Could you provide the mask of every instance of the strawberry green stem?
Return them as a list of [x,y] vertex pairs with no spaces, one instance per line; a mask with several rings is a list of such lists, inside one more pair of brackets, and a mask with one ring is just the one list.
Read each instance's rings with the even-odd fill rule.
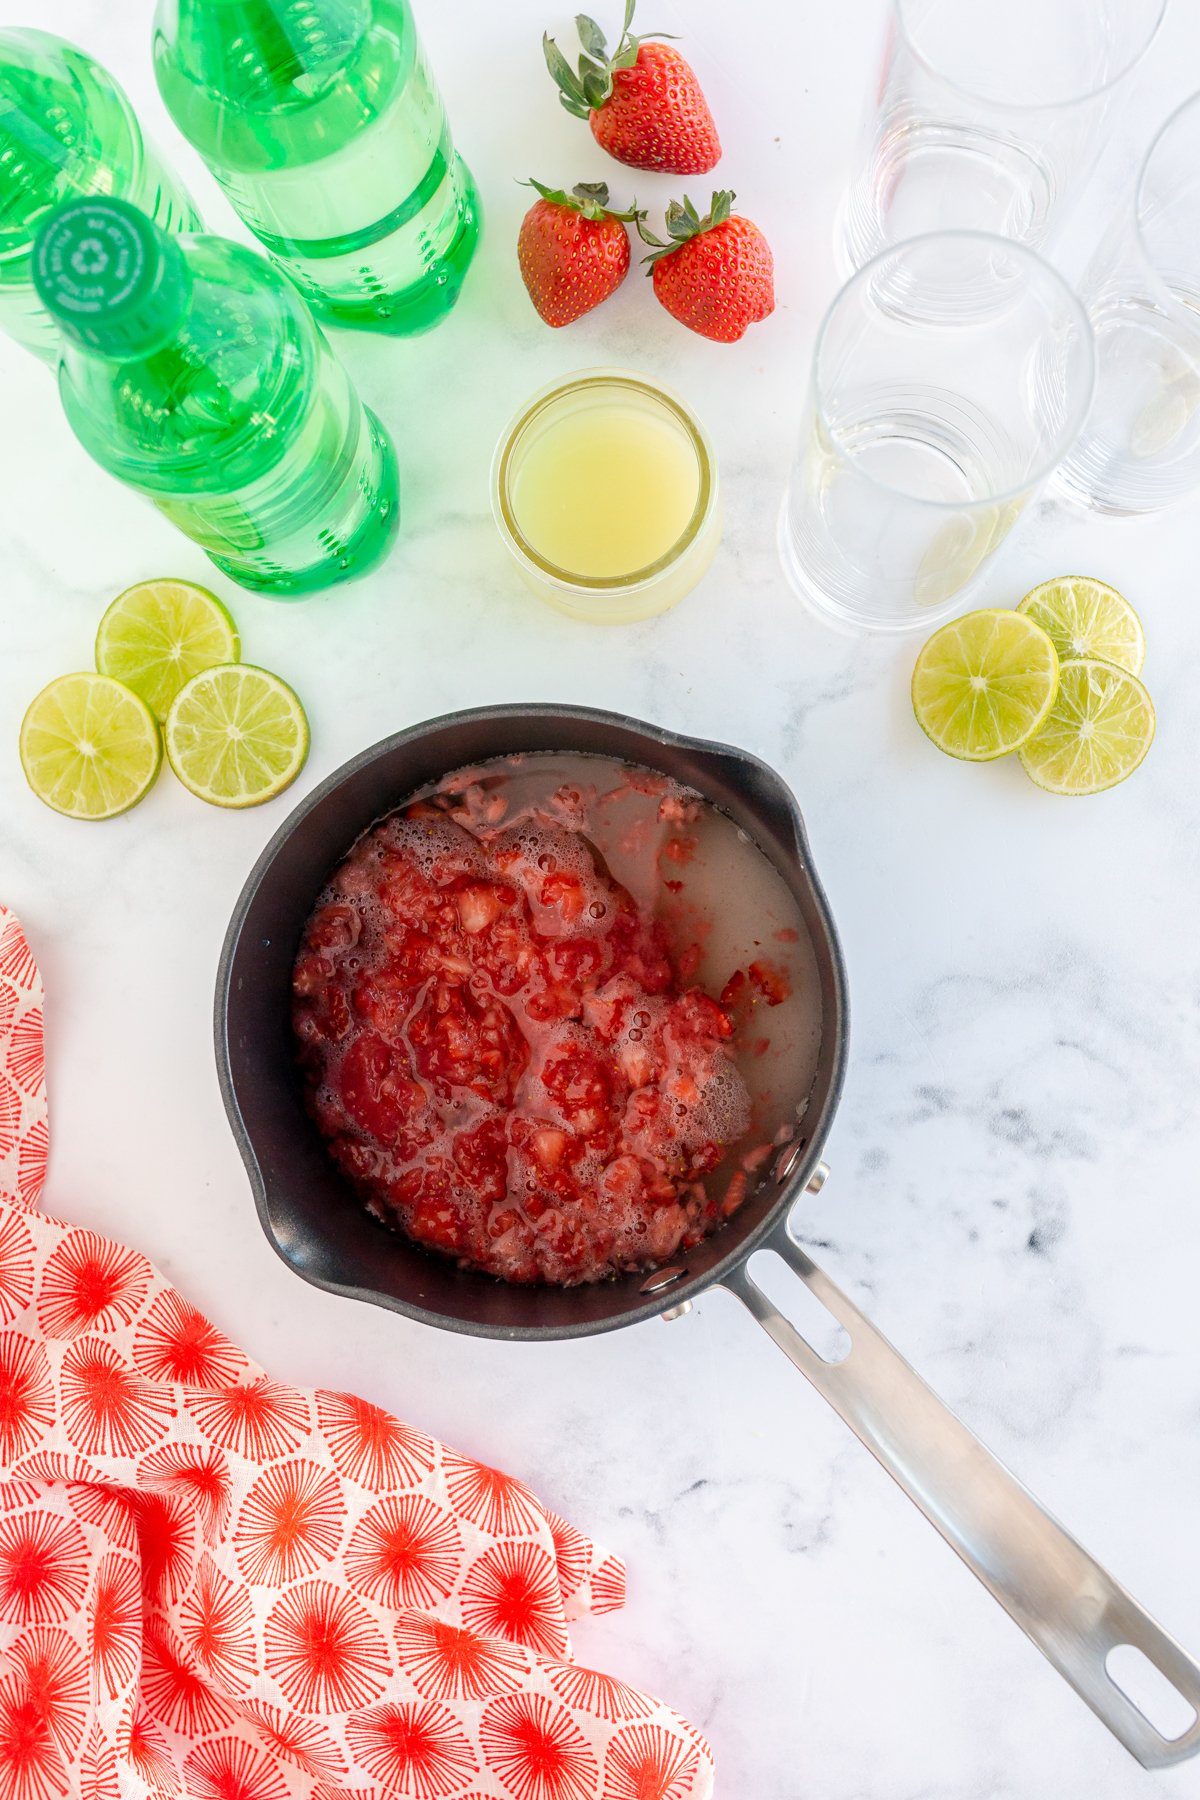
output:
[[582,48],[577,70],[573,69],[548,32],[543,35],[543,51],[548,68],[558,87],[560,102],[571,115],[584,119],[604,105],[612,94],[614,72],[634,66],[641,43],[647,37],[663,38],[671,35],[662,32],[633,35],[630,29],[637,0],[626,0],[621,38],[612,57],[608,57],[606,36],[595,20],[584,14],[576,15],[576,24]]
[[733,191],[724,190],[713,193],[709,212],[702,217],[686,194],[682,202],[672,199],[666,208],[665,217],[666,240],[656,237],[639,218],[637,225],[638,234],[646,244],[652,246],[651,254],[642,260],[651,266],[665,256],[674,253],[686,242],[724,223],[730,218],[736,195]]
[[532,178],[522,185],[530,185],[544,199],[553,204],[577,211],[592,220],[610,218],[626,223],[635,223],[640,231],[646,215],[644,210],[638,208],[635,199],[627,210],[619,210],[609,206],[609,192],[606,182],[577,183],[569,194],[563,189],[552,189]]

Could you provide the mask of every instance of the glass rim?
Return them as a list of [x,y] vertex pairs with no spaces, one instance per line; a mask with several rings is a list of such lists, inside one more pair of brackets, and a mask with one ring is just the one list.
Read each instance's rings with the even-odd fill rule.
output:
[[[493,458],[490,481],[493,512],[498,528],[510,551],[538,575],[568,592],[601,596],[633,592],[652,583],[675,566],[700,537],[714,510],[718,488],[716,456],[706,431],[684,401],[652,376],[618,367],[601,366],[580,370],[554,380],[528,398],[509,422],[499,438]],[[692,514],[675,542],[656,561],[620,576],[588,577],[549,561],[534,548],[520,528],[510,499],[509,474],[512,456],[523,432],[545,408],[577,391],[606,387],[638,390],[666,408],[683,428],[696,455],[698,475],[697,498]]]
[[1089,353],[1088,378],[1077,419],[1058,452],[1017,485],[967,501],[931,500],[912,494],[858,467],[855,471],[859,478],[890,497],[946,514],[960,514],[1015,500],[1031,492],[1059,466],[1079,435],[1091,406],[1096,382],[1095,338],[1087,311],[1064,277],[1041,255],[1016,240],[974,230],[950,229],[921,234],[887,247],[860,268],[840,288],[824,313],[815,339],[811,362],[810,384],[813,409],[825,433],[843,461],[849,460],[836,432],[827,415],[820,377],[820,359],[836,312],[850,291],[871,276],[882,264],[916,248],[933,243],[971,242],[1001,247],[1051,278],[1073,310]]
[[1144,191],[1152,162],[1178,123],[1195,108],[1200,108],[1200,90],[1183,101],[1167,116],[1153,138],[1141,162],[1134,192],[1134,226],[1139,248],[1149,268],[1159,275],[1159,261],[1150,252],[1143,227],[1144,213],[1143,209]]
[[1145,55],[1160,30],[1167,8],[1168,0],[1158,0],[1157,13],[1139,48],[1106,80],[1084,92],[1049,101],[1025,102],[995,98],[982,94],[952,78],[918,48],[906,16],[906,10],[913,0],[892,0],[892,12],[906,47],[918,64],[937,81],[956,94],[976,104],[990,107],[1002,112],[1028,115],[1053,112],[1085,104],[1105,95],[1129,74]]

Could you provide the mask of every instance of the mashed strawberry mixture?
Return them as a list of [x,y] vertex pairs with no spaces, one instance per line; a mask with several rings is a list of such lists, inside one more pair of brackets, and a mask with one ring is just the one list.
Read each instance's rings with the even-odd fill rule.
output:
[[[506,821],[504,802],[477,789],[418,802],[369,831],[339,868],[307,924],[294,972],[294,1017],[310,1110],[334,1157],[376,1217],[425,1246],[508,1281],[574,1284],[663,1263],[713,1231],[746,1191],[743,1179],[718,1199],[703,1183],[749,1126],[749,1099],[733,1059],[731,1013],[697,986],[687,986],[662,924],[641,912],[594,855],[567,798]],[[660,817],[685,818],[691,800],[660,782]]]

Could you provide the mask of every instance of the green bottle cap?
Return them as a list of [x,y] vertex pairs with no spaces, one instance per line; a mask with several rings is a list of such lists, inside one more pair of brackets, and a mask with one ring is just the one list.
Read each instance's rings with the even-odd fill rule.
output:
[[148,354],[175,334],[184,315],[190,290],[189,272],[175,238],[169,237],[132,204],[112,198],[70,201],[51,214],[36,236],[32,261],[33,283],[42,302],[69,338],[118,361]]

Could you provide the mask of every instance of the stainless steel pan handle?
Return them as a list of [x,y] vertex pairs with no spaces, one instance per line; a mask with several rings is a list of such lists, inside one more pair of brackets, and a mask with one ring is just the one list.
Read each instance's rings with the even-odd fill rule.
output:
[[[784,1223],[768,1241],[850,1336],[850,1352],[838,1363],[822,1359],[741,1267],[723,1280],[852,1429],[997,1600],[1135,1758],[1146,1768],[1167,1767],[1200,1752],[1200,1666],[1038,1503],[1028,1491],[945,1406],[900,1355],[794,1241]],[[1128,1644],[1140,1651],[1191,1705],[1196,1717],[1183,1735],[1169,1741],[1114,1683],[1105,1665],[1111,1650]]]

